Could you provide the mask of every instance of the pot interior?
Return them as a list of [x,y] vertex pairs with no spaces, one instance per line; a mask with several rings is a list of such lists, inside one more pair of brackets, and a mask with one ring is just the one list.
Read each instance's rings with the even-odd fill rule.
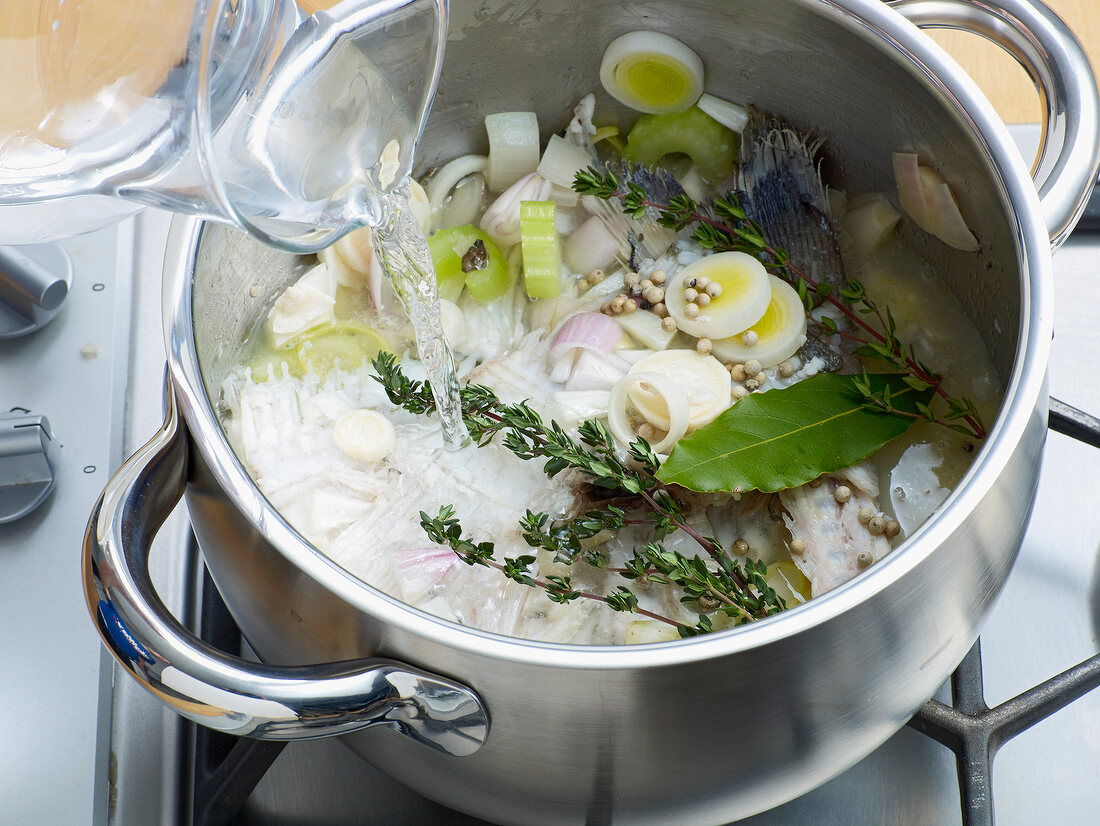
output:
[[[946,177],[983,249],[976,255],[953,250],[904,221],[902,230],[959,298],[985,340],[1002,381],[1007,385],[1014,360],[1026,292],[1017,221],[996,167],[970,119],[952,106],[948,93],[895,43],[879,33],[873,19],[890,12],[877,3],[849,0],[846,7],[807,0],[697,0],[624,3],[554,0],[528,5],[492,0],[474,3],[455,0],[439,92],[417,155],[418,174],[461,154],[487,152],[483,116],[502,110],[534,110],[544,137],[563,129],[574,104],[589,91],[597,92],[597,122],[628,127],[634,117],[602,90],[597,73],[605,44],[623,32],[644,28],[665,32],[684,41],[700,54],[707,69],[707,92],[756,107],[825,138],[821,164],[826,183],[849,192],[883,192],[897,202],[890,153],[901,149],[916,151]],[[196,346],[208,391],[213,399],[261,314],[303,267],[297,257],[265,248],[245,235],[222,226],[209,225],[203,230],[196,260],[193,291]]]

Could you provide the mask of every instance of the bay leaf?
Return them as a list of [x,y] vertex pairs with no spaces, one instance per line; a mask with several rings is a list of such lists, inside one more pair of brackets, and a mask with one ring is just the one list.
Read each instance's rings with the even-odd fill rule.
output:
[[918,390],[908,385],[902,374],[839,375],[824,372],[786,388],[753,393],[733,405],[708,425],[679,440],[657,474],[659,480],[697,491],[752,491],[774,492],[804,484],[825,473],[843,468],[867,458],[892,439],[902,434],[915,420],[905,416],[877,411],[863,406],[863,398],[853,383],[865,378],[876,397],[888,390],[893,407],[917,415],[917,404],[927,404],[932,389]]

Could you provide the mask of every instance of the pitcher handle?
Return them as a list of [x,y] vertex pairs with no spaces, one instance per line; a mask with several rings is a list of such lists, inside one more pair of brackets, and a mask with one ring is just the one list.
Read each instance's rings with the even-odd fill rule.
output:
[[170,379],[165,386],[166,419],[157,434],[122,466],[105,488],[90,517],[83,546],[83,580],[87,604],[104,644],[131,676],[180,715],[202,725],[237,735],[270,740],[310,739],[346,733],[375,725],[389,726],[418,741],[452,755],[469,755],[482,747],[490,728],[487,713],[479,697],[465,686],[395,661],[375,658],[307,666],[268,666],[228,655],[203,642],[178,622],[159,599],[149,575],[148,558],[153,537],[182,496],[186,485],[189,437],[179,415]]
[[1095,78],[1084,48],[1066,25],[1051,9],[1037,0],[895,0],[889,6],[920,28],[949,28],[980,35],[1001,47],[1022,65],[1037,86],[1044,108],[1040,149],[1032,173],[1039,195],[1052,247],[1057,248],[1068,238],[1083,211],[1097,179],[1100,162],[1100,106]]

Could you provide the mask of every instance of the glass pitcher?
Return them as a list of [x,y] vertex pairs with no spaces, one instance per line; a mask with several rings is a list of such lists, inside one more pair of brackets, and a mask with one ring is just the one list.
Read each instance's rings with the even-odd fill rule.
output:
[[333,242],[342,232],[380,220],[382,196],[404,180],[438,79],[447,22],[447,0],[347,0],[304,20],[291,0],[0,0],[0,66],[12,92],[0,97],[0,244],[38,243],[97,229],[148,205],[238,225],[264,241],[297,252],[312,252]]

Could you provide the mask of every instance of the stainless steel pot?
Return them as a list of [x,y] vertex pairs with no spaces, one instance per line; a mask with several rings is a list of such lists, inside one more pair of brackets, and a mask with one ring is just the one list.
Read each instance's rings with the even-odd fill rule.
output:
[[[1097,172],[1100,133],[1095,83],[1079,45],[1048,9],[1021,1],[905,0],[890,8],[873,0],[695,0],[633,3],[551,0],[528,6],[488,0],[455,4],[440,94],[419,155],[425,165],[479,147],[481,118],[491,110],[535,108],[546,132],[563,127],[563,113],[597,82],[598,57],[611,37],[638,27],[664,30],[690,43],[705,58],[710,91],[774,112],[828,137],[831,173],[854,191],[891,190],[890,152],[915,146],[928,153],[951,182],[983,251],[969,256],[928,240],[924,252],[946,273],[986,339],[1007,389],[1000,414],[965,480],[931,519],[896,552],[850,583],[804,606],[750,627],[676,643],[620,648],[575,647],[535,643],[468,630],[408,608],[345,573],[302,539],[261,496],[230,449],[217,422],[216,402],[220,380],[261,310],[292,275],[293,261],[219,225],[177,224],[166,261],[165,328],[171,378],[164,429],[123,467],[92,514],[85,545],[86,593],[101,636],[125,669],[180,713],[201,723],[256,737],[291,738],[344,734],[351,747],[413,789],[450,806],[499,822],[717,823],[747,816],[797,796],[841,772],[881,744],[934,692],[970,646],[1015,557],[1028,518],[1045,434],[1047,361],[1051,334],[1051,251],[1071,230]],[[232,660],[195,640],[163,610],[149,582],[146,562],[151,536],[185,487],[191,519],[213,577],[242,629],[267,666]],[[1049,107],[1045,146],[1036,174],[1040,197],[1007,133],[973,83],[907,17],[923,26],[946,25],[984,33],[1019,57],[1037,79]]]

